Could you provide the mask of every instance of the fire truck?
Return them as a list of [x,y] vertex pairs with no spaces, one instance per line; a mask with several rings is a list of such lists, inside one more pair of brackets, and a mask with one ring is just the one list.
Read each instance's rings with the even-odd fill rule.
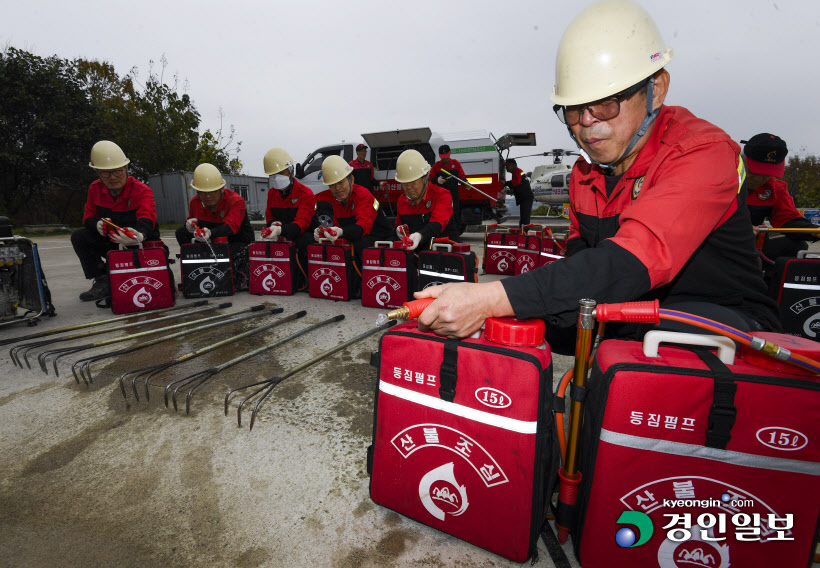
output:
[[[504,183],[506,176],[504,165],[505,154],[514,146],[535,146],[536,140],[535,133],[519,133],[509,134],[496,138],[489,131],[478,131],[443,134],[432,132],[428,127],[361,134],[368,149],[367,159],[374,165],[377,183],[371,189],[388,216],[395,216],[397,201],[403,195],[400,186],[395,179],[397,158],[406,149],[414,149],[420,152],[432,166],[438,159],[438,150],[441,145],[448,144],[451,148],[451,157],[459,161],[463,167],[468,185],[460,183],[459,190],[462,224],[479,224],[483,219],[500,218],[506,211],[504,204]],[[330,155],[339,155],[346,161],[354,160],[356,143],[350,141],[320,147],[308,154],[304,161],[296,166],[296,177],[304,184],[313,190],[319,201],[332,202],[333,198],[328,189],[322,182],[321,164]]]

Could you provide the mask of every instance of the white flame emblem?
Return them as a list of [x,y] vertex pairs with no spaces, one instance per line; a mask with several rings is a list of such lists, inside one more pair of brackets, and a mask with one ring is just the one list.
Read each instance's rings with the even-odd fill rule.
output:
[[[459,485],[454,476],[454,463],[450,462],[430,471],[422,477],[419,486],[419,497],[426,510],[437,519],[443,521],[447,512],[454,517],[464,513],[469,505],[465,486]],[[436,500],[448,509],[446,512],[438,506]]]
[[145,308],[147,304],[151,303],[152,297],[149,291],[147,291],[145,287],[141,287],[133,296],[133,302],[137,307],[141,308]]
[[390,294],[387,288],[387,286],[383,286],[376,294],[376,300],[380,307],[381,305],[383,308],[390,299]]
[[508,267],[508,264],[506,260],[502,257],[498,263],[497,267],[499,271],[506,271]]
[[332,292],[333,288],[331,281],[330,283],[330,278],[326,278],[320,285],[320,289],[323,295],[327,296]]
[[211,277],[207,276],[200,284],[200,289],[203,294],[208,294],[215,289],[215,284]]
[[262,280],[262,286],[266,291],[270,291],[274,289],[276,282],[274,278],[273,278],[270,273]]
[[526,263],[524,264],[523,264],[520,270],[520,271],[522,274],[527,272],[529,271],[529,267]]

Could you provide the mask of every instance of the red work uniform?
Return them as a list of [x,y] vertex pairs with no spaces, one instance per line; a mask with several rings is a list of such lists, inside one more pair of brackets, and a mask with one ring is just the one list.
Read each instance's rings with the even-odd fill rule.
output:
[[378,200],[365,188],[354,183],[351,193],[344,204],[338,201],[333,201],[334,224],[344,230],[340,237],[354,243],[367,236],[373,237],[373,240],[393,240],[394,233],[385,216],[380,212]]
[[[428,179],[432,182],[448,190],[452,198],[453,214],[447,227],[445,227],[444,234],[452,238],[456,238],[462,233],[460,228],[461,222],[459,187],[459,183],[456,178],[466,181],[466,175],[461,165],[457,160],[450,158],[449,163],[444,165],[443,160],[437,161],[431,168]],[[439,184],[438,178],[442,176],[445,180],[443,184]]]
[[395,227],[406,224],[409,230],[408,234],[417,233],[421,234],[422,238],[417,250],[429,248],[430,244],[434,238],[440,236],[447,225],[452,215],[452,199],[448,191],[428,181],[425,193],[416,205],[404,195],[399,199]]
[[[780,326],[774,304],[768,297],[757,263],[754,241],[739,182],[739,147],[725,132],[680,107],[662,107],[647,141],[628,170],[616,180],[604,175],[603,169],[579,158],[574,167],[569,188],[571,207],[566,259],[502,281],[517,318],[541,317],[553,326],[571,327],[575,323],[579,298],[591,298],[600,303],[658,299],[664,304],[691,302],[726,308],[752,327],[777,330]],[[606,176],[614,186],[608,193]]]
[[282,236],[291,241],[295,241],[304,233],[313,231],[318,225],[315,216],[316,200],[312,190],[298,181],[294,179],[291,188],[284,192],[271,188],[268,192],[267,203],[265,212],[267,225],[279,221],[282,227]]
[[223,187],[223,194],[218,204],[215,212],[204,206],[198,196],[194,196],[189,203],[188,219],[196,218],[200,228],[208,228],[211,232],[211,238],[227,237],[230,243],[243,243],[248,244],[254,241],[254,233],[247,216],[245,200],[238,193]]
[[120,227],[131,227],[143,234],[145,240],[159,240],[159,234],[155,202],[151,188],[145,184],[129,176],[124,187],[115,198],[107,187],[99,180],[92,182],[89,188],[87,201],[84,208],[83,226],[97,235],[96,224],[102,218],[110,218],[113,223]]
[[373,164],[367,160],[360,162],[357,158],[350,161],[349,165],[354,168],[353,174],[355,183],[356,183],[366,188],[372,189],[376,185],[375,178],[375,172]]
[[[749,191],[746,200],[753,226],[762,225],[767,218],[773,228],[815,228],[817,227],[801,215],[797,210],[786,183],[771,176],[763,185]],[[795,258],[800,251],[808,248],[806,240],[816,241],[818,239],[811,235],[796,233],[789,233],[771,239],[766,233],[762,245],[761,252],[768,260],[775,261],[780,257]],[[768,265],[765,269],[766,278],[770,280],[770,295],[776,297],[781,279],[783,267],[779,266],[773,271]]]

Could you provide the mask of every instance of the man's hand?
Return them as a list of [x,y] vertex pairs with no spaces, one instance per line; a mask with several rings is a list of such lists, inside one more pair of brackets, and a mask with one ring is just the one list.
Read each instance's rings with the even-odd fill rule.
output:
[[333,226],[325,229],[324,236],[329,239],[334,244],[336,240],[341,237],[343,230],[338,227]]
[[433,286],[414,294],[416,299],[432,297],[436,299],[419,317],[419,329],[432,331],[439,335],[451,338],[463,338],[468,337],[480,329],[488,317],[515,316],[501,281],[481,284],[467,283]]
[[185,224],[185,228],[188,232],[192,233],[197,229],[196,224],[198,223],[198,219],[194,218],[191,218],[187,220]]
[[281,233],[281,225],[274,224],[269,227],[263,229],[261,233],[262,238],[266,240],[277,240]]
[[126,227],[121,230],[111,234],[111,240],[123,246],[131,246],[143,243],[144,237],[141,233],[130,227]]
[[396,233],[399,238],[402,238],[408,236],[409,232],[409,230],[408,225],[404,224],[396,227]]
[[315,229],[313,235],[315,240],[317,241],[322,238],[324,238],[324,228],[320,226]]
[[211,235],[211,231],[207,228],[198,228],[194,233],[194,239],[199,242],[209,242]]
[[105,237],[109,236],[110,230],[105,222],[108,221],[110,222],[112,220],[109,218],[101,218],[96,224],[96,229],[101,236]]
[[442,185],[446,182],[445,178],[442,176],[438,176],[436,182],[437,180],[437,184],[441,186]]
[[410,234],[408,238],[413,244],[406,246],[406,250],[415,250],[419,245],[423,235],[417,232]]

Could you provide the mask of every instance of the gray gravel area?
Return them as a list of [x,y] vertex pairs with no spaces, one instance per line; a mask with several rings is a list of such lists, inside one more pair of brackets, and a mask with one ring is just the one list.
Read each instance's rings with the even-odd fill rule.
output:
[[[159,345],[94,365],[92,385],[75,384],[69,368],[76,355],[60,363],[60,375],[13,367],[4,348],[0,355],[0,564],[7,566],[346,566],[520,566],[374,504],[369,498],[365,456],[371,435],[375,370],[368,364],[371,351],[378,349],[378,334],[283,382],[262,408],[253,431],[237,426],[235,401],[227,417],[222,413],[226,389],[271,377],[371,327],[380,312],[357,304],[310,299],[307,295],[258,297],[245,292],[233,295],[231,311],[261,303],[285,307],[285,315],[305,308],[308,316],[181,365],[150,380],[151,401],[122,398],[117,381],[123,372],[155,364],[249,328],[251,322],[190,336],[171,345]],[[21,325],[0,328],[0,339],[114,316],[76,297],[88,287],[67,236],[36,237],[58,315],[32,327]],[[339,313],[347,319],[221,372],[194,393],[190,414],[165,408],[162,395],[165,384],[226,360]],[[554,357],[556,379],[572,365],[571,357]],[[482,234],[467,237],[477,254],[482,254]],[[537,566],[552,566],[542,542]],[[171,231],[162,235],[175,254],[177,248]]]

